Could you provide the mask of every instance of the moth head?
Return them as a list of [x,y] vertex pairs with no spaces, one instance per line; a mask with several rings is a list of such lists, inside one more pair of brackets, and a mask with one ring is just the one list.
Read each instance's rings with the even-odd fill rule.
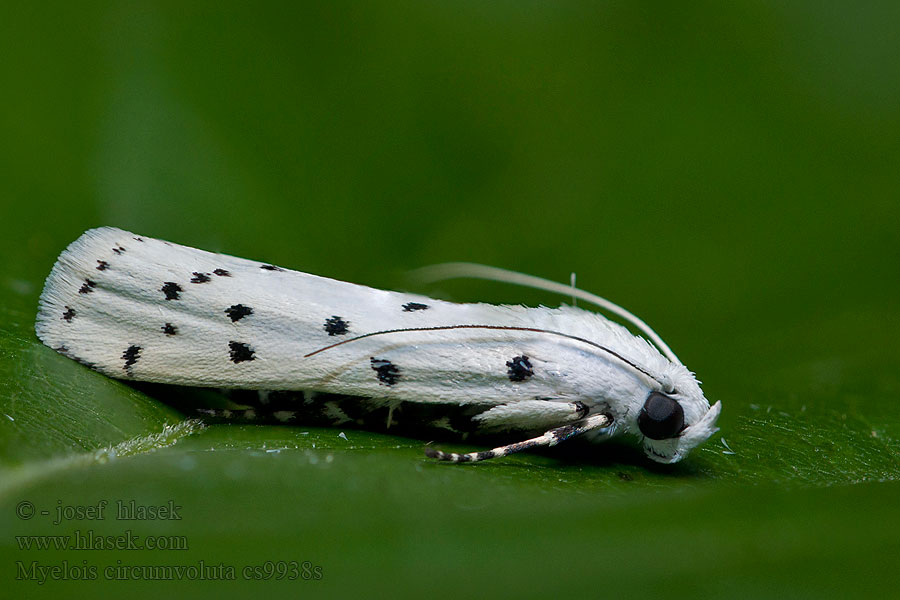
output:
[[715,425],[722,406],[718,401],[711,407],[698,387],[697,382],[688,392],[679,392],[677,388],[669,392],[653,390],[649,392],[636,416],[636,425],[638,433],[643,437],[643,447],[648,457],[657,462],[668,464],[680,461],[690,450],[706,441],[718,429]]

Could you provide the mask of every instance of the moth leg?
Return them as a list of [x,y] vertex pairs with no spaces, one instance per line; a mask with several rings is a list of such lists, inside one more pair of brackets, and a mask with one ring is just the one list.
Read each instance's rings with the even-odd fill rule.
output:
[[462,454],[452,453],[446,453],[429,447],[425,449],[426,456],[440,460],[454,462],[476,462],[489,459],[496,458],[542,446],[552,447],[570,438],[595,429],[607,427],[612,423],[611,417],[604,414],[597,414],[588,417],[579,423],[566,425],[548,430],[542,436],[485,451]]
[[520,430],[529,431],[548,429],[565,424],[576,422],[586,417],[589,411],[588,407],[580,401],[572,402],[564,402],[549,400],[524,400],[496,406],[472,417],[473,422],[481,432],[495,432]]
[[395,408],[401,404],[401,400],[390,400],[388,403],[388,413],[387,418],[386,429],[389,429],[393,422],[394,423],[393,419],[393,415]]

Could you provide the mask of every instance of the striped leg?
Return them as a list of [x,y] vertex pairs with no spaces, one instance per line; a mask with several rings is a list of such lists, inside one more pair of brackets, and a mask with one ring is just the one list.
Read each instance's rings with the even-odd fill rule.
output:
[[563,426],[549,430],[542,435],[538,437],[485,451],[462,454],[452,453],[447,453],[431,448],[424,449],[426,456],[444,461],[457,462],[476,462],[488,459],[502,457],[507,455],[542,446],[551,447],[570,438],[595,429],[607,427],[613,422],[607,414],[591,415],[579,423]]

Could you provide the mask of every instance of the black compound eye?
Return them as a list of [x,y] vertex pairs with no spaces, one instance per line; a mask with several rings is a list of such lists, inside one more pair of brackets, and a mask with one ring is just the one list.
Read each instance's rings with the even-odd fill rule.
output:
[[670,397],[658,392],[652,392],[647,398],[638,417],[638,425],[641,432],[648,438],[656,440],[670,439],[677,436],[685,427],[683,409],[677,401]]

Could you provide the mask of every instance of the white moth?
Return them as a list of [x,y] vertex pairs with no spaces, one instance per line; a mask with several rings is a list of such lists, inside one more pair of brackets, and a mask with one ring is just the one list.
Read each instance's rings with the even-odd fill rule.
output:
[[381,400],[392,406],[402,403],[426,404],[451,411],[467,409],[473,431],[480,433],[515,433],[528,440],[482,452],[456,454],[427,449],[429,457],[468,463],[540,446],[551,446],[576,435],[597,442],[622,433],[637,436],[651,460],[674,464],[715,432],[721,403],[710,406],[694,377],[650,328],[628,312],[597,296],[563,285],[487,267],[455,264],[443,267],[442,277],[473,276],[516,283],[572,295],[617,313],[648,335],[656,347],[599,314],[568,306],[556,308],[453,303],[410,294],[380,290],[204,251],[105,227],[87,231],[60,255],[45,283],[36,323],[37,336],[48,346],[113,378],[207,387],[320,392]]

